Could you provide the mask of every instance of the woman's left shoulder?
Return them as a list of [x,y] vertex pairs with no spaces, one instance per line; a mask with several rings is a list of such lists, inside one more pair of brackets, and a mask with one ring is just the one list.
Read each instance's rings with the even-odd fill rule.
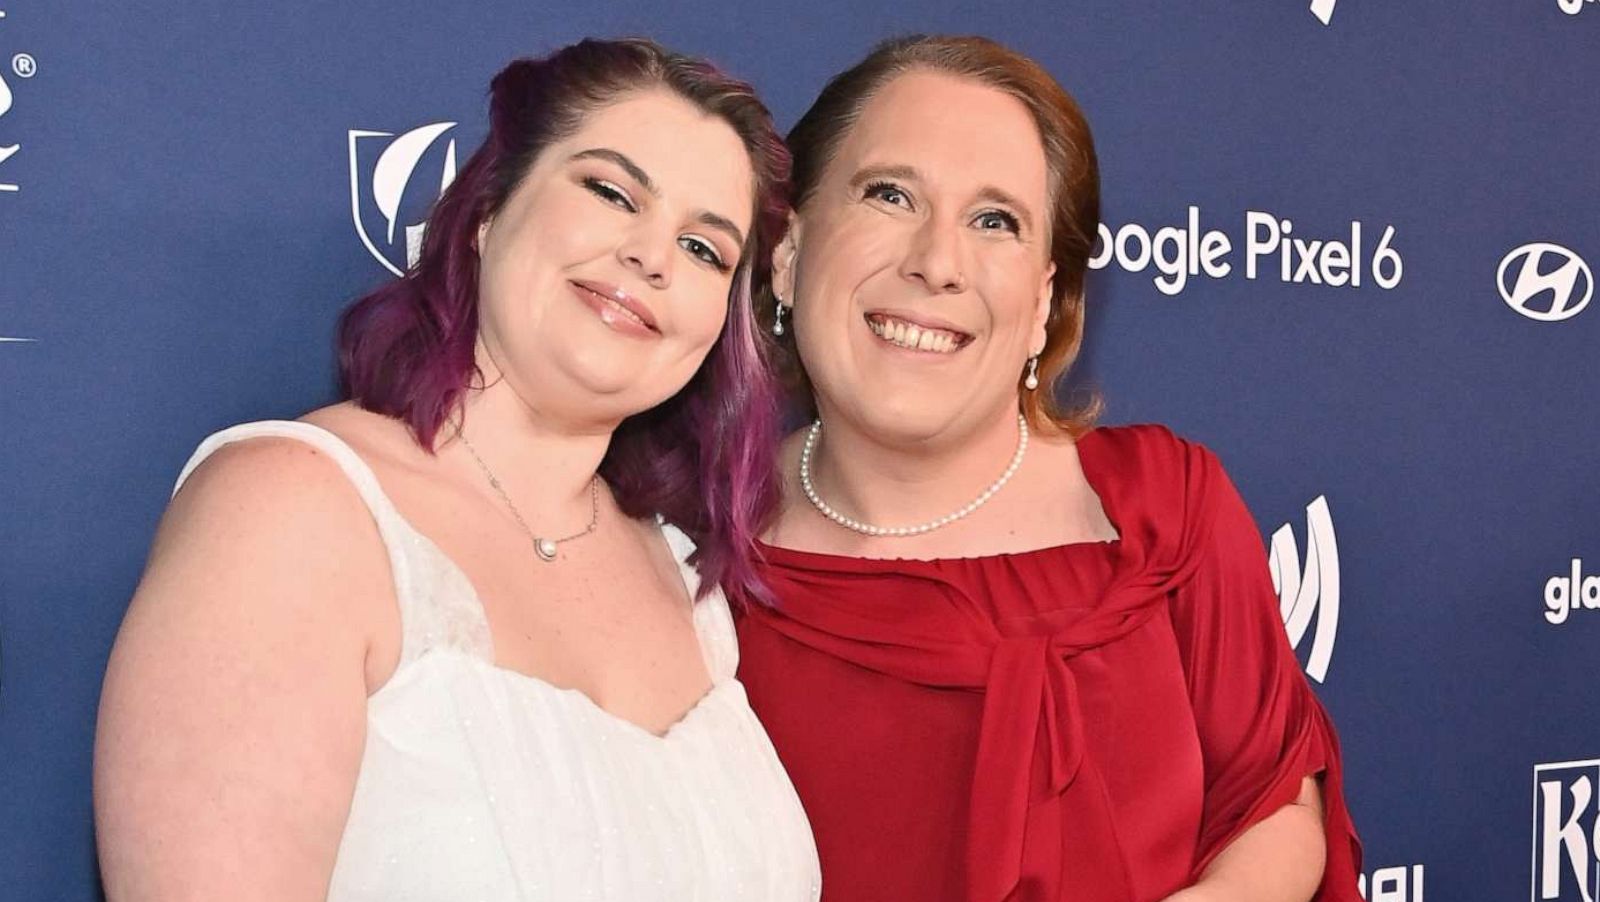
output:
[[1184,483],[1221,472],[1221,465],[1216,454],[1203,444],[1180,435],[1166,425],[1154,422],[1112,426],[1097,426],[1078,439],[1080,450],[1089,449],[1100,452],[1119,469],[1135,471],[1142,481],[1155,480],[1164,483],[1173,480]]

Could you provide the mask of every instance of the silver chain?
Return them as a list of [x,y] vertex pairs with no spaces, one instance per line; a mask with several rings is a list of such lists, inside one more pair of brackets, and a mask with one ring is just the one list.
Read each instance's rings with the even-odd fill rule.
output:
[[564,537],[552,539],[537,536],[520,513],[499,481],[463,433],[458,431],[458,436],[485,476],[492,489],[499,495],[516,521],[532,542],[536,554],[541,561],[550,562],[555,560],[559,544],[583,537],[595,531],[598,521],[599,476],[593,476],[590,482],[591,496],[591,519],[583,530]]

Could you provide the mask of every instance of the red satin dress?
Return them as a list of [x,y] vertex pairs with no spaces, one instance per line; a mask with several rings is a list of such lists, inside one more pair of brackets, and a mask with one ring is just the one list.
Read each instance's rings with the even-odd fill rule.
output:
[[1321,774],[1328,858],[1317,902],[1356,902],[1360,847],[1343,799],[1337,738],[1288,645],[1257,525],[1213,454],[1157,425],[1094,429],[1079,440],[1081,466],[1121,538],[985,557],[920,561],[860,559],[764,546],[763,575],[780,601],[776,608],[749,607],[736,614],[742,660],[738,673],[809,814],[821,858],[824,899],[833,902],[1154,902],[1188,885],[1237,835],[1296,798],[1304,776]]

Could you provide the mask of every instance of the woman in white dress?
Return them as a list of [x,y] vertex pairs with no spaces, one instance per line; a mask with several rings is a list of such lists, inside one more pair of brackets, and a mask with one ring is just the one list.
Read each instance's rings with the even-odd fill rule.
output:
[[340,321],[340,366],[349,401],[289,422],[250,422],[207,438],[184,470],[110,660],[96,744],[95,799],[102,871],[109,900],[809,900],[819,895],[815,850],[797,798],[733,675],[738,657],[725,597],[760,594],[745,553],[772,504],[773,399],[748,293],[782,228],[789,158],[752,90],[703,63],[636,41],[584,41],[543,59],[515,61],[492,82],[489,136],[435,207],[419,261],[409,274],[356,303]]

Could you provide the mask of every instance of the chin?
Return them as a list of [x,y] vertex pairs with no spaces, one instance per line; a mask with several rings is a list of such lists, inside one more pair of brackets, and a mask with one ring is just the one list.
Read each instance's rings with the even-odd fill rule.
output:
[[553,389],[574,397],[562,399],[562,406],[572,406],[624,417],[655,405],[660,376],[651,374],[637,355],[618,354],[611,349],[589,348],[581,353],[568,346],[542,368],[551,375],[542,381]]
[[879,394],[860,396],[874,398],[875,402],[868,405],[854,404],[849,416],[873,436],[893,444],[913,444],[935,439],[949,430],[957,417],[957,411],[947,404],[933,404],[931,395],[923,394],[919,397],[896,397]]

